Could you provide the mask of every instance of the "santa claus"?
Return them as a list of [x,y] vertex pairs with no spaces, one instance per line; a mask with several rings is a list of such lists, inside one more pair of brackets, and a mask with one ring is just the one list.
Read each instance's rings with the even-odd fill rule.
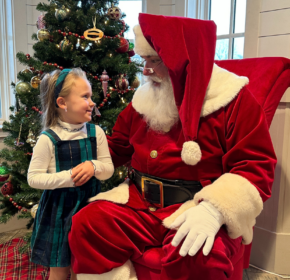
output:
[[263,110],[247,88],[248,78],[236,75],[214,65],[216,27],[213,22],[184,18],[139,14],[139,26],[135,27],[135,52],[144,59],[144,74],[149,80],[136,91],[132,101],[119,116],[113,130],[113,134],[108,138],[111,155],[116,167],[131,161],[132,170],[129,179],[114,189],[90,199],[91,203],[74,216],[69,240],[72,253],[72,267],[79,279],[126,279],[138,279],[131,261],[140,258],[147,247],[163,247],[161,280],[181,279],[192,279],[215,280],[227,279],[233,272],[232,259],[238,251],[242,243],[248,244],[252,241],[253,227],[265,200],[270,197],[276,159]]

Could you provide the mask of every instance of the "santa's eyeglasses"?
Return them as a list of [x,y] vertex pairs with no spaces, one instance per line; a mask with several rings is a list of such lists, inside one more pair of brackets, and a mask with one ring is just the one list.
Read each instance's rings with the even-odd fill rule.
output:
[[[141,67],[141,71],[142,69],[143,73],[148,74],[153,74],[155,70],[163,61],[161,60],[157,60],[149,61],[149,62],[145,59],[143,59],[140,64],[142,65]],[[146,63],[148,63],[153,67],[147,68],[145,67]]]

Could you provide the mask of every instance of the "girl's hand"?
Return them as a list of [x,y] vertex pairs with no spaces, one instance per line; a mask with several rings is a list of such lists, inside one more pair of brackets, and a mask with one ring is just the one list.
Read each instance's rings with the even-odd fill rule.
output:
[[78,165],[74,168],[72,170],[72,174],[71,178],[72,178],[75,185],[76,186],[80,186],[87,182],[93,175],[94,177],[94,167],[92,162],[90,161],[86,161]]

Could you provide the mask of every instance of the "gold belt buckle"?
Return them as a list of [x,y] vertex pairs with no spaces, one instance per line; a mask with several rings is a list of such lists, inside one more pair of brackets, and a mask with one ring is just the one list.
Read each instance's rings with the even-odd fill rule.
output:
[[159,185],[160,195],[160,204],[154,203],[157,207],[159,207],[163,208],[164,206],[164,202],[163,187],[163,183],[157,180],[152,179],[147,177],[142,176],[141,179],[142,196],[144,200],[146,200],[145,195],[145,187],[144,185],[145,181],[148,181],[156,184]]

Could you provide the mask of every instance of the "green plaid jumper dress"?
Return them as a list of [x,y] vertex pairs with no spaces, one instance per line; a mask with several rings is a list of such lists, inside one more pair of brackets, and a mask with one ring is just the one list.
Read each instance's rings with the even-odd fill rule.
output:
[[[35,219],[31,242],[32,253],[31,256],[31,261],[38,264],[50,267],[65,267],[70,265],[71,261],[71,255],[68,240],[68,234],[71,228],[72,216],[82,208],[87,205],[88,198],[96,195],[100,190],[100,181],[93,176],[88,182],[79,187],[63,188],[57,188],[53,190],[45,190],[42,195]],[[70,169],[87,160],[97,159],[97,146],[95,125],[91,124],[86,124],[87,130],[87,138],[75,140],[66,140],[62,141],[55,132],[49,129],[41,133],[48,136],[54,144],[55,148],[56,172]]]

